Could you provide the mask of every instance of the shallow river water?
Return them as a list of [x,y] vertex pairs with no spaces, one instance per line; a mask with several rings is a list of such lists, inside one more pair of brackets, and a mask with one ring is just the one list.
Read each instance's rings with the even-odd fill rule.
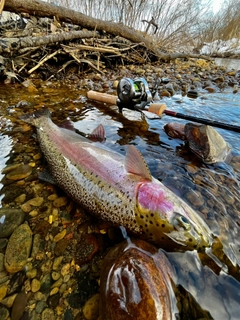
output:
[[[174,122],[186,123],[186,121],[165,116],[161,119],[151,120],[134,111],[124,110],[123,115],[118,113],[117,108],[87,100],[86,93],[68,83],[39,83],[38,91],[31,92],[26,88],[18,86],[0,86],[0,172],[7,166],[14,164],[22,160],[17,147],[26,133],[22,123],[18,121],[20,114],[31,112],[35,107],[45,105],[53,111],[53,121],[59,123],[69,118],[74,122],[74,126],[81,132],[85,134],[91,133],[98,124],[103,124],[106,134],[105,145],[123,154],[125,154],[125,144],[134,144],[142,153],[153,175],[194,208],[210,227],[216,238],[213,246],[205,252],[198,253],[194,251],[180,252],[168,252],[167,255],[176,272],[174,281],[182,300],[182,305],[186,304],[185,313],[179,312],[181,319],[231,319],[235,320],[240,319],[240,190],[240,133],[233,132],[222,129],[216,129],[230,145],[232,149],[231,154],[226,162],[209,165],[204,164],[191,153],[181,140],[168,137],[162,127],[169,122]],[[163,98],[169,109],[191,115],[233,124],[239,125],[240,113],[240,93],[234,94],[230,90],[219,93],[203,93],[196,99],[176,95],[171,98]],[[4,190],[5,183],[4,174],[0,174],[0,198],[7,206]]]

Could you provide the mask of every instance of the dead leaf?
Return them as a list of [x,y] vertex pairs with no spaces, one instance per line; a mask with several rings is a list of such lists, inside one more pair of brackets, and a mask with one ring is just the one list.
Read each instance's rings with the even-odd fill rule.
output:
[[53,23],[51,23],[50,28],[51,32],[54,33],[56,32],[57,28]]

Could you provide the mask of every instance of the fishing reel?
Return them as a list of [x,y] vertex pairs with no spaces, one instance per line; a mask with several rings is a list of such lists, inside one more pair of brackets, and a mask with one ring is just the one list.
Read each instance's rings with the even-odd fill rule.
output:
[[158,78],[154,84],[152,94],[150,90],[148,83],[145,78],[139,78],[133,79],[127,78],[123,78],[118,82],[117,93],[118,97],[117,102],[118,108],[121,113],[123,108],[126,108],[134,110],[144,110],[146,106],[148,106],[152,101],[156,99],[157,92],[158,86],[162,83],[167,83],[170,81],[167,79],[162,79]]

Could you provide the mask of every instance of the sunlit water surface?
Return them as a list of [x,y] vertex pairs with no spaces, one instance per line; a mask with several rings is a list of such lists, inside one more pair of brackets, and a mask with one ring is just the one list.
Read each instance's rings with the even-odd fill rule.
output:
[[[44,104],[53,111],[53,121],[60,123],[68,117],[73,121],[76,128],[83,133],[89,133],[100,123],[104,124],[106,135],[106,145],[115,150],[124,154],[126,144],[135,144],[142,153],[148,164],[153,175],[165,184],[193,207],[208,224],[218,239],[212,249],[208,249],[205,253],[190,252],[182,253],[168,253],[168,257],[176,272],[176,285],[180,285],[184,292],[189,294],[188,303],[193,303],[193,308],[206,310],[209,319],[239,319],[240,301],[240,239],[239,235],[240,221],[240,209],[239,174],[240,168],[240,133],[233,132],[221,129],[216,129],[232,147],[231,156],[227,162],[213,165],[206,165],[200,162],[187,148],[181,140],[168,138],[162,127],[169,122],[175,122],[185,123],[186,121],[166,116],[159,120],[149,120],[137,112],[124,110],[123,115],[119,114],[116,107],[93,102],[86,99],[86,93],[69,84],[56,84],[48,83],[39,85],[38,92],[32,93],[21,87],[0,87],[1,134],[0,139],[0,169],[5,168],[7,162],[14,148],[18,142],[14,134],[14,128],[19,125],[17,121],[18,116]],[[234,94],[226,91],[222,93],[208,94],[202,94],[195,100],[185,97],[177,96],[163,100],[167,103],[168,109],[191,115],[227,123],[239,125],[240,109],[240,93]]]

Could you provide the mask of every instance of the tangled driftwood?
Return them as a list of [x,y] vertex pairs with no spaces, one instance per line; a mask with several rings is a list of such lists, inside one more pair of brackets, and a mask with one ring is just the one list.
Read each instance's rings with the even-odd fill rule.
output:
[[[3,66],[1,71],[6,74],[10,72],[18,73],[23,72],[29,74],[43,66],[49,61],[62,61],[58,66],[58,73],[65,69],[72,61],[79,64],[85,64],[102,74],[101,67],[107,62],[111,64],[114,62],[123,63],[144,63],[159,59],[168,60],[187,56],[183,54],[166,52],[158,47],[152,37],[120,24],[113,22],[96,19],[63,7],[57,6],[38,0],[9,0],[5,3],[4,10],[19,14],[19,23],[14,22],[15,24],[14,28],[8,28],[9,24],[0,26],[1,37],[0,42],[0,62]],[[198,55],[191,55],[191,57],[201,57]]]

